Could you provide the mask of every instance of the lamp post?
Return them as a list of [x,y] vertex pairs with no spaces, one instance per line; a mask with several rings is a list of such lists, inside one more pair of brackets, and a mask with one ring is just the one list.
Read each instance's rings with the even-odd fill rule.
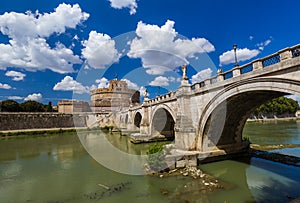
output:
[[240,66],[238,64],[236,51],[237,49],[237,45],[235,44],[233,45],[235,57],[235,67]]

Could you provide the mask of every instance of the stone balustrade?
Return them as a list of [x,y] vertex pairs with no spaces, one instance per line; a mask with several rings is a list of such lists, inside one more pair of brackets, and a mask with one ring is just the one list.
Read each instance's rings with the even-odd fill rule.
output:
[[226,80],[237,77],[244,74],[262,69],[280,62],[300,56],[300,44],[299,44],[292,47],[289,47],[279,51],[276,53],[270,55],[263,58],[258,59],[244,65],[235,67],[234,68],[230,70],[225,72],[221,72],[216,76],[214,76],[203,81],[192,84],[191,87],[192,90],[198,90],[204,87],[218,83],[223,81]]
[[168,101],[174,99],[175,97],[175,92],[168,92],[167,94],[161,95],[147,101],[148,104],[151,104],[160,103],[164,101]]

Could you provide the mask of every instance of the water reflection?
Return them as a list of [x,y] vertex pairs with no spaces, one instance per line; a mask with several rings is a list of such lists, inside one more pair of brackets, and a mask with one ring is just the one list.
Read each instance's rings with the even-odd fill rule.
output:
[[71,159],[75,156],[81,155],[85,153],[83,146],[78,141],[76,134],[69,134],[71,135],[57,136],[41,137],[35,138],[29,137],[4,140],[0,141],[0,161],[8,161],[20,159],[24,159],[35,158],[39,156],[43,153],[50,155],[48,156],[54,155],[53,158],[60,160]]
[[300,171],[299,168],[297,170],[296,168],[281,164],[262,160],[253,158],[250,167],[246,170],[247,178],[247,182],[250,190],[255,198],[256,202],[286,202],[293,197],[295,198],[299,196],[299,188],[294,186],[299,185],[300,181],[298,175]]
[[255,144],[264,145],[288,144],[300,144],[300,122],[296,120],[292,120],[290,121],[281,121],[259,122],[247,122],[244,129],[243,134],[244,137],[249,137],[251,142]]
[[149,146],[153,144],[143,144],[135,145],[131,143],[128,137],[124,137],[119,134],[106,134],[101,131],[96,132],[85,132],[78,134],[79,139],[86,150],[94,159],[102,165],[110,169],[120,173],[131,175],[145,175],[146,173],[142,167],[146,164],[148,158],[147,153]]
[[[300,185],[299,168],[288,166],[259,159],[246,159],[236,161],[230,160],[202,165],[201,169],[227,183],[226,189],[221,189],[211,193],[200,193],[201,189],[193,179],[182,176],[170,177],[131,176],[118,173],[102,166],[87,153],[76,135],[61,135],[48,137],[5,140],[0,140],[0,202],[76,202],[135,202],[139,203],[166,202],[244,202],[265,202],[269,200],[275,202],[289,202],[288,197],[295,197],[300,196],[300,192],[296,186]],[[144,145],[132,145],[127,138],[116,135],[107,135],[113,145],[122,145],[123,149],[133,153],[144,154],[148,147]],[[102,137],[92,132],[81,137],[91,148],[96,150],[101,149],[101,153],[108,161],[112,161],[110,152],[106,151],[106,144],[102,144]],[[122,158],[112,160],[120,167],[127,164]],[[114,192],[110,192],[100,185],[116,188]],[[141,166],[133,165],[131,170],[136,170]],[[163,195],[162,191],[169,191]],[[123,184],[122,189],[117,189]]]

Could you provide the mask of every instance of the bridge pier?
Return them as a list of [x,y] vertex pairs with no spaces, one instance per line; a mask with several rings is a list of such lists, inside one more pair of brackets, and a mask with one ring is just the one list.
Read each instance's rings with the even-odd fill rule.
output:
[[145,135],[149,135],[151,134],[150,129],[149,107],[148,101],[147,100],[143,102],[142,107],[144,117],[143,115],[140,126],[140,134]]
[[192,116],[191,109],[191,105],[190,101],[191,93],[191,85],[189,84],[187,79],[183,79],[179,88],[176,94],[177,99],[178,103],[178,109],[176,118],[175,131],[175,145],[177,149],[184,150],[191,150],[194,141],[196,136],[196,131],[192,121],[191,114]]

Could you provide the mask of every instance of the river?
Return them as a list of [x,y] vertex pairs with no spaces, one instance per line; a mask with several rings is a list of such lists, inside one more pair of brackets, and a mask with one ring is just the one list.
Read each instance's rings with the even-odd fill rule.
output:
[[[75,202],[103,202],[107,203],[128,202],[147,203],[158,202],[234,202],[238,203],[245,202],[288,202],[293,198],[300,197],[300,168],[272,162],[256,158],[223,161],[201,165],[200,168],[226,184],[226,189],[220,189],[213,192],[201,192],[192,178],[180,176],[158,178],[160,177],[125,175],[106,168],[93,159],[82,145],[79,138],[74,134],[66,134],[43,137],[31,137],[1,140],[0,145],[0,202],[45,202],[50,203]],[[244,130],[244,135],[250,138],[253,143],[260,144],[300,144],[300,123],[295,121],[286,121],[274,123],[266,123],[248,122]],[[104,135],[114,146],[121,146],[121,151],[128,151],[133,154],[145,154],[150,144],[132,145],[127,138],[116,134]],[[282,149],[279,152],[299,155],[300,148]],[[85,139],[99,137],[98,134],[82,135]],[[127,164],[119,160],[119,167]],[[161,190],[168,191],[168,194],[162,194]],[[110,191],[104,188],[111,187]]]

